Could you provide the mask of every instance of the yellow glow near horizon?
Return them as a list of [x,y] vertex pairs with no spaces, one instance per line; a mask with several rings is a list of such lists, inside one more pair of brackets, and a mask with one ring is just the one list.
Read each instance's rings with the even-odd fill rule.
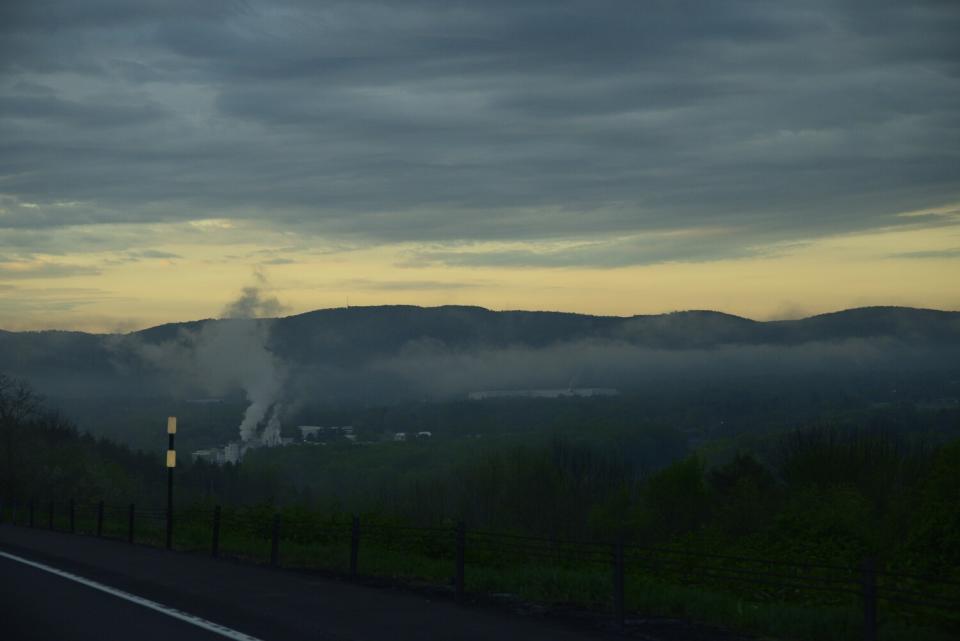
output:
[[[0,263],[9,277],[36,270],[35,278],[0,278],[0,328],[12,330],[57,328],[93,331],[126,331],[167,322],[216,317],[250,280],[255,267],[267,275],[272,292],[292,313],[347,305],[411,304],[429,306],[452,304],[477,305],[494,309],[532,309],[618,315],[659,313],[683,309],[712,309],[758,319],[800,316],[865,305],[903,305],[949,309],[960,309],[960,223],[945,226],[883,229],[869,233],[839,235],[787,246],[769,246],[753,257],[702,262],[678,262],[613,268],[452,266],[408,260],[425,246],[408,243],[368,248],[282,248],[292,235],[275,233],[267,245],[248,240],[213,245],[198,237],[176,233],[158,235],[157,256],[123,262],[113,252],[34,256],[31,261]],[[207,221],[190,223],[201,235],[236,232],[232,224]],[[514,249],[518,243],[471,244],[471,254]],[[56,270],[66,264],[74,273],[59,275]]]

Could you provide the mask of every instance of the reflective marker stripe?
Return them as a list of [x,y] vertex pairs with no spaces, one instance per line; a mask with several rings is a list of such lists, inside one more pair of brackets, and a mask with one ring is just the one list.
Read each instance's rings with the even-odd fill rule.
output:
[[212,622],[204,619],[138,596],[129,593],[52,567],[0,551],[0,557],[10,559],[79,583],[164,614],[237,641],[262,641],[257,638]]

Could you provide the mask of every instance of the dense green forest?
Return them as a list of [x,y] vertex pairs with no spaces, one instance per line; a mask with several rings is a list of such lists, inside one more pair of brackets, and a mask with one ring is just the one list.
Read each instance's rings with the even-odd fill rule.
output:
[[[678,550],[699,555],[727,555],[795,564],[823,563],[854,569],[871,556],[887,569],[960,582],[960,411],[953,407],[922,409],[910,403],[823,412],[821,417],[733,435],[719,432],[692,447],[690,434],[660,420],[630,418],[618,402],[599,412],[589,403],[555,403],[548,411],[509,401],[479,406],[477,422],[464,432],[438,430],[437,438],[406,441],[333,442],[251,450],[241,465],[215,466],[181,457],[175,485],[183,549],[203,550],[209,543],[209,508],[218,503],[231,515],[223,543],[243,558],[257,559],[269,537],[272,514],[279,513],[285,521],[284,548],[292,562],[320,568],[342,565],[351,514],[365,524],[364,563],[367,571],[418,580],[441,581],[450,567],[442,557],[444,533],[461,521],[470,529],[554,541],[622,541],[643,548]],[[132,503],[147,511],[164,506],[166,472],[159,447],[149,455],[84,433],[48,407],[25,383],[0,375],[0,499],[6,512],[29,501]],[[694,618],[785,638],[845,639],[858,628],[856,610],[836,601],[822,602],[814,592],[759,591],[715,581],[693,586],[685,580],[633,572],[627,589],[629,605],[647,612]],[[522,561],[503,567],[481,552],[471,572],[474,589],[501,592],[505,588],[533,601],[602,604],[608,585],[604,567]],[[889,639],[940,639],[957,624],[949,615],[921,610],[887,622]],[[438,426],[461,407],[417,405],[372,411],[368,434],[377,434],[377,414],[391,425]],[[376,537],[376,527],[446,527],[400,551]],[[500,416],[519,413],[531,419],[528,429],[486,429]],[[156,524],[138,525],[141,540],[163,540]]]
[[[462,520],[475,527],[555,537],[610,539],[621,536],[646,543],[683,542],[697,547],[747,550],[802,558],[814,556],[851,561],[869,552],[911,567],[960,564],[960,442],[960,414],[954,408],[926,412],[894,407],[812,421],[802,428],[742,439],[715,439],[692,451],[682,433],[664,424],[605,417],[590,421],[576,415],[528,432],[488,433],[484,438],[436,439],[398,443],[308,445],[254,450],[240,466],[191,464],[185,456],[177,473],[177,495],[183,502],[295,505],[329,513],[366,513],[401,522],[432,524]],[[165,473],[160,452],[146,454],[77,432],[69,422],[49,410],[25,384],[4,377],[0,386],[0,458],[3,462],[0,495],[8,498],[101,499],[162,505]]]

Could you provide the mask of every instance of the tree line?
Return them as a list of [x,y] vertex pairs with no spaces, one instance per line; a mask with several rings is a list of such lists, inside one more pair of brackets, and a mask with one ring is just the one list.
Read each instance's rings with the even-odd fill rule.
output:
[[[930,444],[880,425],[841,425],[825,420],[716,455],[708,449],[687,453],[675,433],[662,426],[594,427],[588,432],[559,431],[542,437],[449,441],[373,446],[308,446],[255,451],[242,465],[218,467],[184,460],[177,472],[178,500],[193,503],[288,505],[316,511],[366,514],[397,522],[431,524],[464,520],[473,527],[561,538],[624,539],[645,544],[682,544],[699,549],[792,557],[855,561],[870,553],[913,568],[937,571],[960,563],[960,438]],[[67,419],[48,408],[28,385],[0,374],[0,497],[17,499],[96,500],[162,505],[165,488],[162,452],[148,454],[80,433]],[[960,420],[955,412],[945,418],[960,434]]]

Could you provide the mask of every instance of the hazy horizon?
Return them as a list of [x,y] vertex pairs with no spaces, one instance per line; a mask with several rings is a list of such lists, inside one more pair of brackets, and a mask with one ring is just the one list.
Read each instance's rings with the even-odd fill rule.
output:
[[476,308],[492,312],[514,312],[555,313],[629,319],[633,317],[654,316],[688,313],[714,313],[733,316],[757,322],[768,322],[801,320],[818,316],[862,309],[881,308],[910,309],[940,312],[960,312],[960,308],[951,309],[905,305],[867,305],[810,312],[801,312],[799,307],[792,310],[785,310],[787,314],[779,314],[767,317],[752,317],[718,309],[696,308],[675,309],[629,314],[595,314],[583,311],[559,309],[526,309],[520,308],[496,309],[464,302],[458,303],[431,305],[399,302],[393,303],[322,307],[293,311],[285,307],[271,314],[266,314],[259,312],[232,317],[221,313],[203,317],[192,317],[164,320],[160,322],[137,326],[121,323],[114,329],[79,328],[75,327],[42,326],[16,329],[8,327],[0,326],[0,331],[17,332],[42,331],[76,331],[94,334],[121,334],[140,331],[168,324],[176,324],[245,318],[260,320],[280,319],[316,312],[345,309],[370,309],[396,307],[412,307],[424,309],[437,309],[445,307],[457,307]]

